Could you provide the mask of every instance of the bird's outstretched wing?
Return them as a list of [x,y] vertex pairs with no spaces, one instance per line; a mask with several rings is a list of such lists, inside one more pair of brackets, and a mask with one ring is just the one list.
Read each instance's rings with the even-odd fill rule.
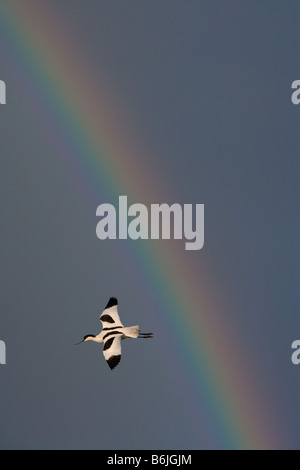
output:
[[110,368],[113,369],[118,365],[121,359],[121,339],[122,333],[118,332],[114,333],[115,332],[110,332],[104,340],[104,343],[103,354]]
[[121,323],[118,312],[118,302],[116,298],[111,297],[108,302],[108,303],[102,313],[101,312],[100,320],[102,323],[104,329],[110,328],[109,329],[117,327],[121,327],[125,326]]

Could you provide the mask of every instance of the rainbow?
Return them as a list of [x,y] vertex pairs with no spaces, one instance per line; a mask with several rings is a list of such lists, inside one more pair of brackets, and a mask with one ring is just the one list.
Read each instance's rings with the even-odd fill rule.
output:
[[[151,157],[147,158],[147,151],[132,130],[133,126],[131,115],[120,108],[121,99],[116,97],[116,90],[110,90],[106,77],[99,77],[99,71],[93,70],[93,65],[85,60],[76,36],[57,13],[52,5],[46,9],[34,1],[19,2],[12,1],[0,3],[1,51],[13,73],[18,87],[31,108],[41,122],[43,130],[53,146],[57,146],[60,155],[90,207],[96,199],[114,203],[113,199],[125,193],[131,201],[147,204],[166,201],[165,186],[151,166]],[[192,256],[186,257],[173,242],[156,243],[149,241],[142,243],[131,243],[120,253],[124,260],[129,259],[134,263],[138,277],[146,278],[153,295],[153,303],[158,302],[164,313],[157,321],[161,323],[171,352],[183,374],[182,380],[192,389],[195,402],[201,400],[216,429],[218,440],[216,447],[227,449],[271,449],[283,447],[283,438],[272,423],[272,411],[264,398],[263,387],[254,375],[254,366],[243,352],[233,325],[227,323],[226,312],[229,306],[220,305],[215,298],[216,286],[211,278],[209,267],[203,265],[201,279]],[[145,169],[145,160],[150,163]]]

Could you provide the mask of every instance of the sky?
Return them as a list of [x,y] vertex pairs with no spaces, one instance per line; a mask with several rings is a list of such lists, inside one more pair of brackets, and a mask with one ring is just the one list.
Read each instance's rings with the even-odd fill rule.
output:
[[[0,449],[299,449],[299,415],[300,367],[291,363],[292,342],[300,339],[299,310],[299,107],[291,103],[292,83],[299,78],[299,1],[239,0],[138,1],[44,0],[0,0],[0,79],[6,83],[6,105],[0,105],[0,202],[1,224],[0,272],[0,340],[6,344],[6,365],[0,364]],[[119,195],[127,195],[130,204],[205,204],[205,241],[201,251],[185,251],[184,240],[98,240],[96,208],[104,202],[118,206]],[[127,326],[138,324],[143,332],[153,331],[154,339],[122,341],[122,361],[112,372],[104,361],[102,346],[87,342],[74,347],[86,334],[98,334],[101,328],[99,317],[111,296],[118,298],[121,321]]]

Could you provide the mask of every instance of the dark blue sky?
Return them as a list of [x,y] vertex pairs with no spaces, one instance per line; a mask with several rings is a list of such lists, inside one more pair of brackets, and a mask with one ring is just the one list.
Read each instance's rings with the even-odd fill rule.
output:
[[[167,202],[205,203],[205,250],[192,259],[188,252],[183,255],[202,275],[203,265],[210,267],[210,273],[216,284],[216,295],[230,307],[228,322],[234,324],[244,355],[251,363],[264,400],[270,397],[272,418],[282,437],[281,447],[299,448],[299,369],[291,363],[291,343],[300,338],[299,303],[299,107],[291,103],[291,83],[299,78],[299,1],[253,1],[221,0],[155,1],[147,2],[131,1],[52,0],[50,9],[61,18],[58,25],[66,24],[66,41],[70,30],[76,35],[81,48],[74,54],[83,54],[95,73],[107,80],[120,105],[151,159],[151,165],[160,180],[166,182]],[[163,352],[173,344],[158,313],[152,315],[154,288],[146,274],[140,279],[145,297],[134,296],[137,271],[134,266],[124,266],[111,255],[112,244],[103,246],[95,236],[97,199],[93,207],[84,201],[80,190],[70,180],[36,116],[17,88],[7,49],[0,47],[0,79],[5,79],[10,96],[9,104],[0,108],[0,135],[1,291],[0,338],[7,344],[7,366],[0,366],[0,448],[204,449],[219,448],[224,444],[218,432],[219,427],[201,395],[197,398],[180,379],[185,375],[184,350],[181,362],[170,365]],[[125,342],[122,361],[113,374],[106,366],[101,349],[94,344],[72,345],[88,333],[99,333],[98,315],[111,295],[119,297],[121,318],[125,324],[140,324],[143,329],[157,332],[152,343]],[[220,316],[220,329],[225,328],[226,318]],[[48,1],[38,1],[47,10]]]

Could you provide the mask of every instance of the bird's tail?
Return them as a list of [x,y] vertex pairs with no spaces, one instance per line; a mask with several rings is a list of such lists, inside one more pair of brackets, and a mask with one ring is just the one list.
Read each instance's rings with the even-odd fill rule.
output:
[[136,326],[127,327],[123,328],[122,332],[123,331],[126,337],[131,338],[138,338],[140,333],[140,329],[138,325],[134,325]]
[[121,329],[124,333],[126,337],[131,338],[152,338],[154,334],[150,333],[141,333],[138,325],[137,325]]

